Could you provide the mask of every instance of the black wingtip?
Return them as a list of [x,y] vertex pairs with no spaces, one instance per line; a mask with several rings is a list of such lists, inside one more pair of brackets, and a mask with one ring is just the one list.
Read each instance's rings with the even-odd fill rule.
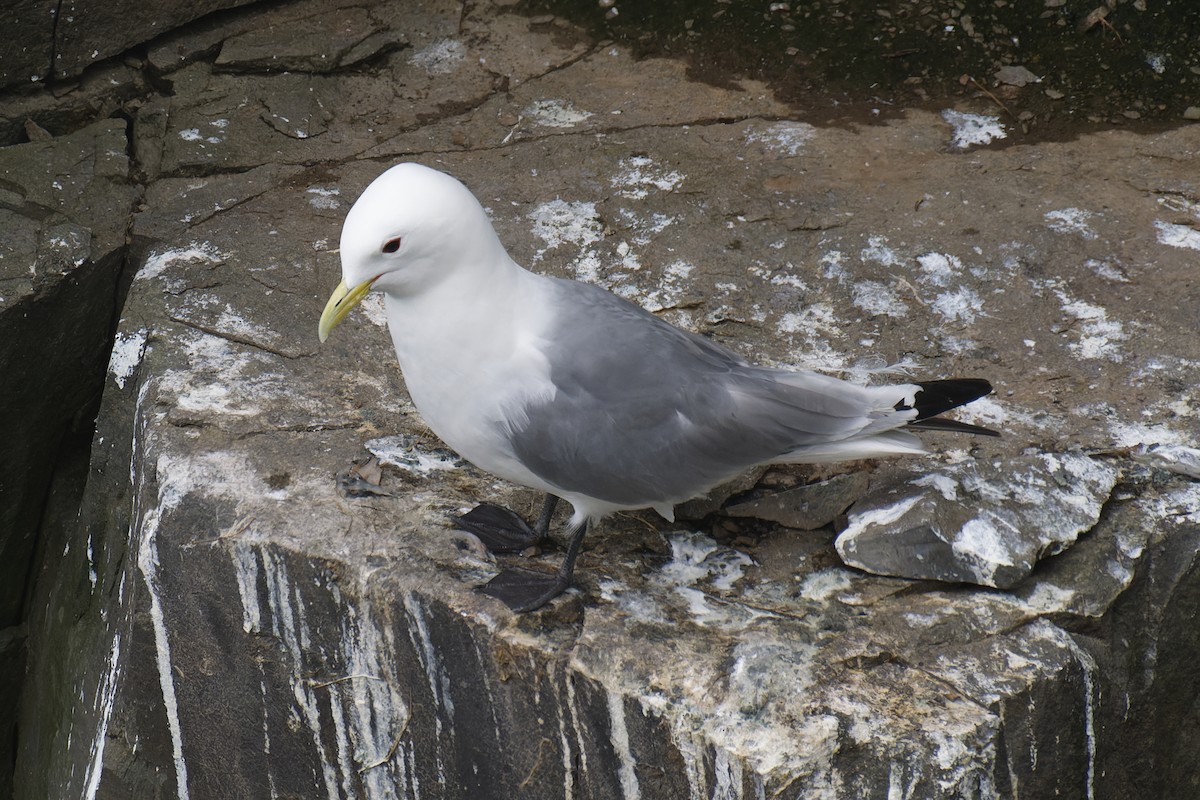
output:
[[983,379],[948,379],[916,382],[920,389],[915,396],[913,406],[918,412],[916,421],[925,420],[990,394],[993,390],[990,383]]
[[916,382],[920,389],[916,394],[911,406],[901,403],[896,406],[897,410],[916,409],[917,417],[910,421],[908,427],[920,429],[965,433],[992,436],[1000,436],[998,432],[982,427],[952,420],[937,418],[940,414],[978,399],[991,393],[993,389],[990,383],[983,379],[949,379]]
[[924,430],[963,433],[996,437],[1001,436],[999,432],[991,429],[955,420],[940,418],[932,418],[910,422],[906,427]]

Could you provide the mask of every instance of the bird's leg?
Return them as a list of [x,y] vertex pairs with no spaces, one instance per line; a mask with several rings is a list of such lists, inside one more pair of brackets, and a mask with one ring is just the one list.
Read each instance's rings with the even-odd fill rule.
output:
[[539,539],[544,539],[548,534],[550,524],[558,503],[559,498],[553,494],[547,493],[544,499],[543,507],[533,531],[538,535]]
[[510,510],[494,504],[486,503],[481,504],[462,516],[452,516],[451,520],[459,529],[475,534],[491,553],[519,553],[545,538],[558,501],[556,496],[547,493],[540,515],[533,529],[521,517]]
[[527,612],[539,608],[565,591],[570,585],[574,566],[589,524],[585,521],[572,531],[564,560],[554,575],[522,569],[505,569],[478,590],[483,593],[501,600],[517,613]]

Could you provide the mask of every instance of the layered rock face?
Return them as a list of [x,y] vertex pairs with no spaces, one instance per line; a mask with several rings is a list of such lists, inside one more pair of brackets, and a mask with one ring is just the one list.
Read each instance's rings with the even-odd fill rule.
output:
[[[15,797],[328,798],[1191,797],[1200,774],[1194,702],[1200,490],[1191,471],[1200,365],[1195,313],[1200,129],[1092,132],[1066,142],[968,144],[964,126],[1004,132],[984,98],[948,114],[914,109],[888,123],[814,127],[756,82],[698,83],[674,60],[643,59],[555,18],[521,16],[506,5],[294,3],[215,14],[152,39],[131,63],[101,64],[54,104],[123,114],[1,149],[0,323],[4,402],[0,688],[19,711],[0,734]],[[962,376],[988,377],[998,390],[958,416],[1005,432],[998,440],[927,434],[928,457],[760,472],[670,524],[648,513],[615,516],[588,536],[574,589],[542,611],[520,617],[473,589],[496,573],[496,560],[446,520],[485,498],[533,515],[540,499],[464,464],[425,428],[407,396],[378,303],[369,301],[321,347],[315,321],[340,272],[336,244],[348,205],[382,169],[407,159],[454,173],[480,197],[514,258],[532,269],[594,282],[762,363],[826,369],[859,380]],[[530,558],[549,569],[562,557],[554,548]],[[51,101],[31,95],[5,107],[22,110]]]

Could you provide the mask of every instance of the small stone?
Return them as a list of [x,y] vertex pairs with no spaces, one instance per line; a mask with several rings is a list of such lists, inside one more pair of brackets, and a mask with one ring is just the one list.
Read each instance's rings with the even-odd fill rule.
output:
[[52,140],[54,136],[31,119],[26,119],[24,123],[24,130],[30,142],[43,141]]
[[1192,121],[1200,121],[1200,106],[1189,106],[1183,113],[1183,118]]
[[1130,109],[1122,112],[1122,115],[1127,118],[1136,120],[1141,118],[1141,113],[1135,110]]
[[996,72],[994,77],[998,83],[1019,87],[1023,87],[1028,84],[1040,82],[1041,79],[1024,66],[1018,66],[1010,65],[1001,68]]
[[1044,94],[1050,99],[1055,100],[1059,100],[1064,98],[1065,94],[1059,90],[1053,89],[1049,89],[1044,90]]
[[869,479],[864,471],[835,476],[828,480],[799,487],[728,507],[724,510],[726,514],[736,517],[750,517],[772,521],[787,527],[805,530],[815,530],[829,524],[867,490]]
[[733,495],[750,490],[757,484],[767,470],[763,465],[752,469],[730,482],[714,489],[706,496],[692,499],[676,506],[675,513],[677,519],[698,520],[718,510]]

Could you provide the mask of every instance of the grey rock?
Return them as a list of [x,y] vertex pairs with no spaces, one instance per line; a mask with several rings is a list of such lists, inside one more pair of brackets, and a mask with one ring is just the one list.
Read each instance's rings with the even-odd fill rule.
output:
[[224,40],[214,63],[219,68],[243,71],[294,72],[324,73],[351,66],[399,48],[403,41],[400,35],[391,31],[380,13],[372,13],[373,5],[357,7],[318,8],[307,16],[283,20],[264,20],[265,24],[259,25]]
[[[7,668],[0,672],[0,697],[11,698],[19,692],[26,670],[27,625],[22,614],[46,547],[44,528],[61,514],[78,524],[67,511],[73,492],[56,486],[75,452],[85,453],[105,371],[113,324],[123,291],[125,231],[135,194],[129,180],[124,122],[106,120],[70,136],[0,149],[0,310],[0,497],[0,658]],[[0,749],[13,748],[15,719],[7,714],[0,726]],[[0,794],[11,794],[11,767],[0,764]],[[47,498],[61,499],[63,510],[47,509]]]
[[1172,443],[1155,443],[1157,444],[1139,446],[1131,455],[1134,460],[1153,467],[1200,480],[1200,449]]
[[[1129,462],[1122,452],[1167,443],[1196,447],[1190,427],[1200,373],[1193,307],[1177,301],[1195,262],[1187,231],[1196,189],[1179,158],[1197,148],[1196,130],[1086,133],[1077,140],[950,154],[939,116],[921,111],[852,131],[790,122],[791,110],[755,81],[717,87],[691,80],[684,65],[597,43],[559,19],[532,21],[489,4],[399,3],[378,7],[395,51],[366,35],[356,67],[286,76],[251,58],[253,45],[332,7],[307,1],[231,12],[155,42],[149,51],[156,95],[133,107],[132,151],[132,172],[146,181],[136,211],[122,177],[69,213],[56,211],[53,179],[87,174],[86,144],[44,124],[57,138],[4,157],[53,152],[57,170],[0,186],[14,251],[36,258],[112,252],[135,273],[109,358],[88,359],[105,383],[94,438],[55,463],[23,618],[0,634],[0,667],[29,676],[18,699],[15,797],[48,797],[600,797],[1185,797],[1200,776],[1194,690],[1200,494],[1187,477]],[[589,536],[572,591],[543,612],[518,618],[473,589],[496,573],[495,560],[445,521],[484,498],[533,514],[539,498],[452,461],[409,403],[377,305],[368,303],[318,348],[314,320],[340,274],[334,247],[347,206],[385,164],[405,157],[439,165],[476,190],[515,258],[538,270],[596,281],[756,360],[815,366],[868,380],[880,363],[903,361],[913,373],[986,375],[998,394],[959,412],[962,419],[1005,429],[999,442],[926,434],[931,456],[863,464],[879,498],[933,472],[955,480],[960,506],[980,510],[1035,512],[1018,489],[1080,500],[1053,520],[1051,550],[1091,526],[1009,591],[873,575],[844,566],[829,538],[780,528],[742,551],[645,514],[617,515]],[[109,328],[119,290],[62,294],[52,319]],[[1113,451],[1085,495],[1060,484],[1077,447]],[[345,497],[337,475],[372,450],[393,460],[361,480],[387,494]],[[26,356],[30,388],[63,373],[45,349]],[[270,121],[301,111],[324,132],[298,139]],[[36,292],[25,260],[5,272],[4,291]],[[323,44],[305,36],[288,58],[313,65]],[[213,68],[235,38],[243,67]],[[562,553],[550,547],[529,566],[552,570]]]
[[867,491],[870,477],[864,472],[854,472],[835,476],[827,480],[794,488],[742,503],[726,507],[723,513],[736,517],[750,517],[773,521],[790,528],[813,530],[826,526]]
[[1042,81],[1039,77],[1024,66],[1014,65],[1009,65],[999,68],[994,76],[998,83],[1005,84],[1017,87],[1023,87],[1031,83],[1036,83]]
[[17,0],[0,7],[0,27],[11,44],[0,56],[0,89],[55,79],[69,79],[77,77],[90,67],[120,54],[182,24],[198,19],[214,11],[244,5],[247,0],[201,0],[184,4],[162,4],[149,14],[144,4],[126,0],[104,3],[72,2],[66,4],[41,0]]
[[677,506],[675,512],[677,517],[681,519],[699,520],[721,509],[731,496],[748,491],[756,486],[758,482],[767,471],[765,467],[755,467],[729,483],[714,489],[706,496],[689,500]]
[[847,564],[876,574],[969,583],[1009,589],[1027,577],[1041,558],[1061,552],[1095,525],[1119,475],[1116,466],[1077,453],[1044,453],[1037,456],[1017,456],[932,470],[902,484],[889,486],[859,501],[850,511],[847,527],[837,536],[836,549]]
[[56,0],[15,0],[0,7],[0,29],[4,30],[8,44],[0,61],[0,88],[44,80],[50,76],[52,56],[54,49],[54,24],[60,5]]
[[90,70],[78,80],[57,84],[53,93],[43,92],[9,94],[0,105],[0,145],[15,144],[31,140],[25,123],[29,120],[52,135],[63,135],[75,132],[90,125],[97,120],[112,116],[136,103],[147,91],[145,80],[139,71],[124,64],[108,62]]
[[109,3],[75,3],[61,7],[55,28],[54,75],[61,78],[78,75],[94,63],[123,53],[130,48],[148,41],[162,33],[216,11],[244,6],[248,0],[200,0],[183,4],[164,4],[156,7],[153,14],[145,14],[145,5],[134,0],[117,0]]

